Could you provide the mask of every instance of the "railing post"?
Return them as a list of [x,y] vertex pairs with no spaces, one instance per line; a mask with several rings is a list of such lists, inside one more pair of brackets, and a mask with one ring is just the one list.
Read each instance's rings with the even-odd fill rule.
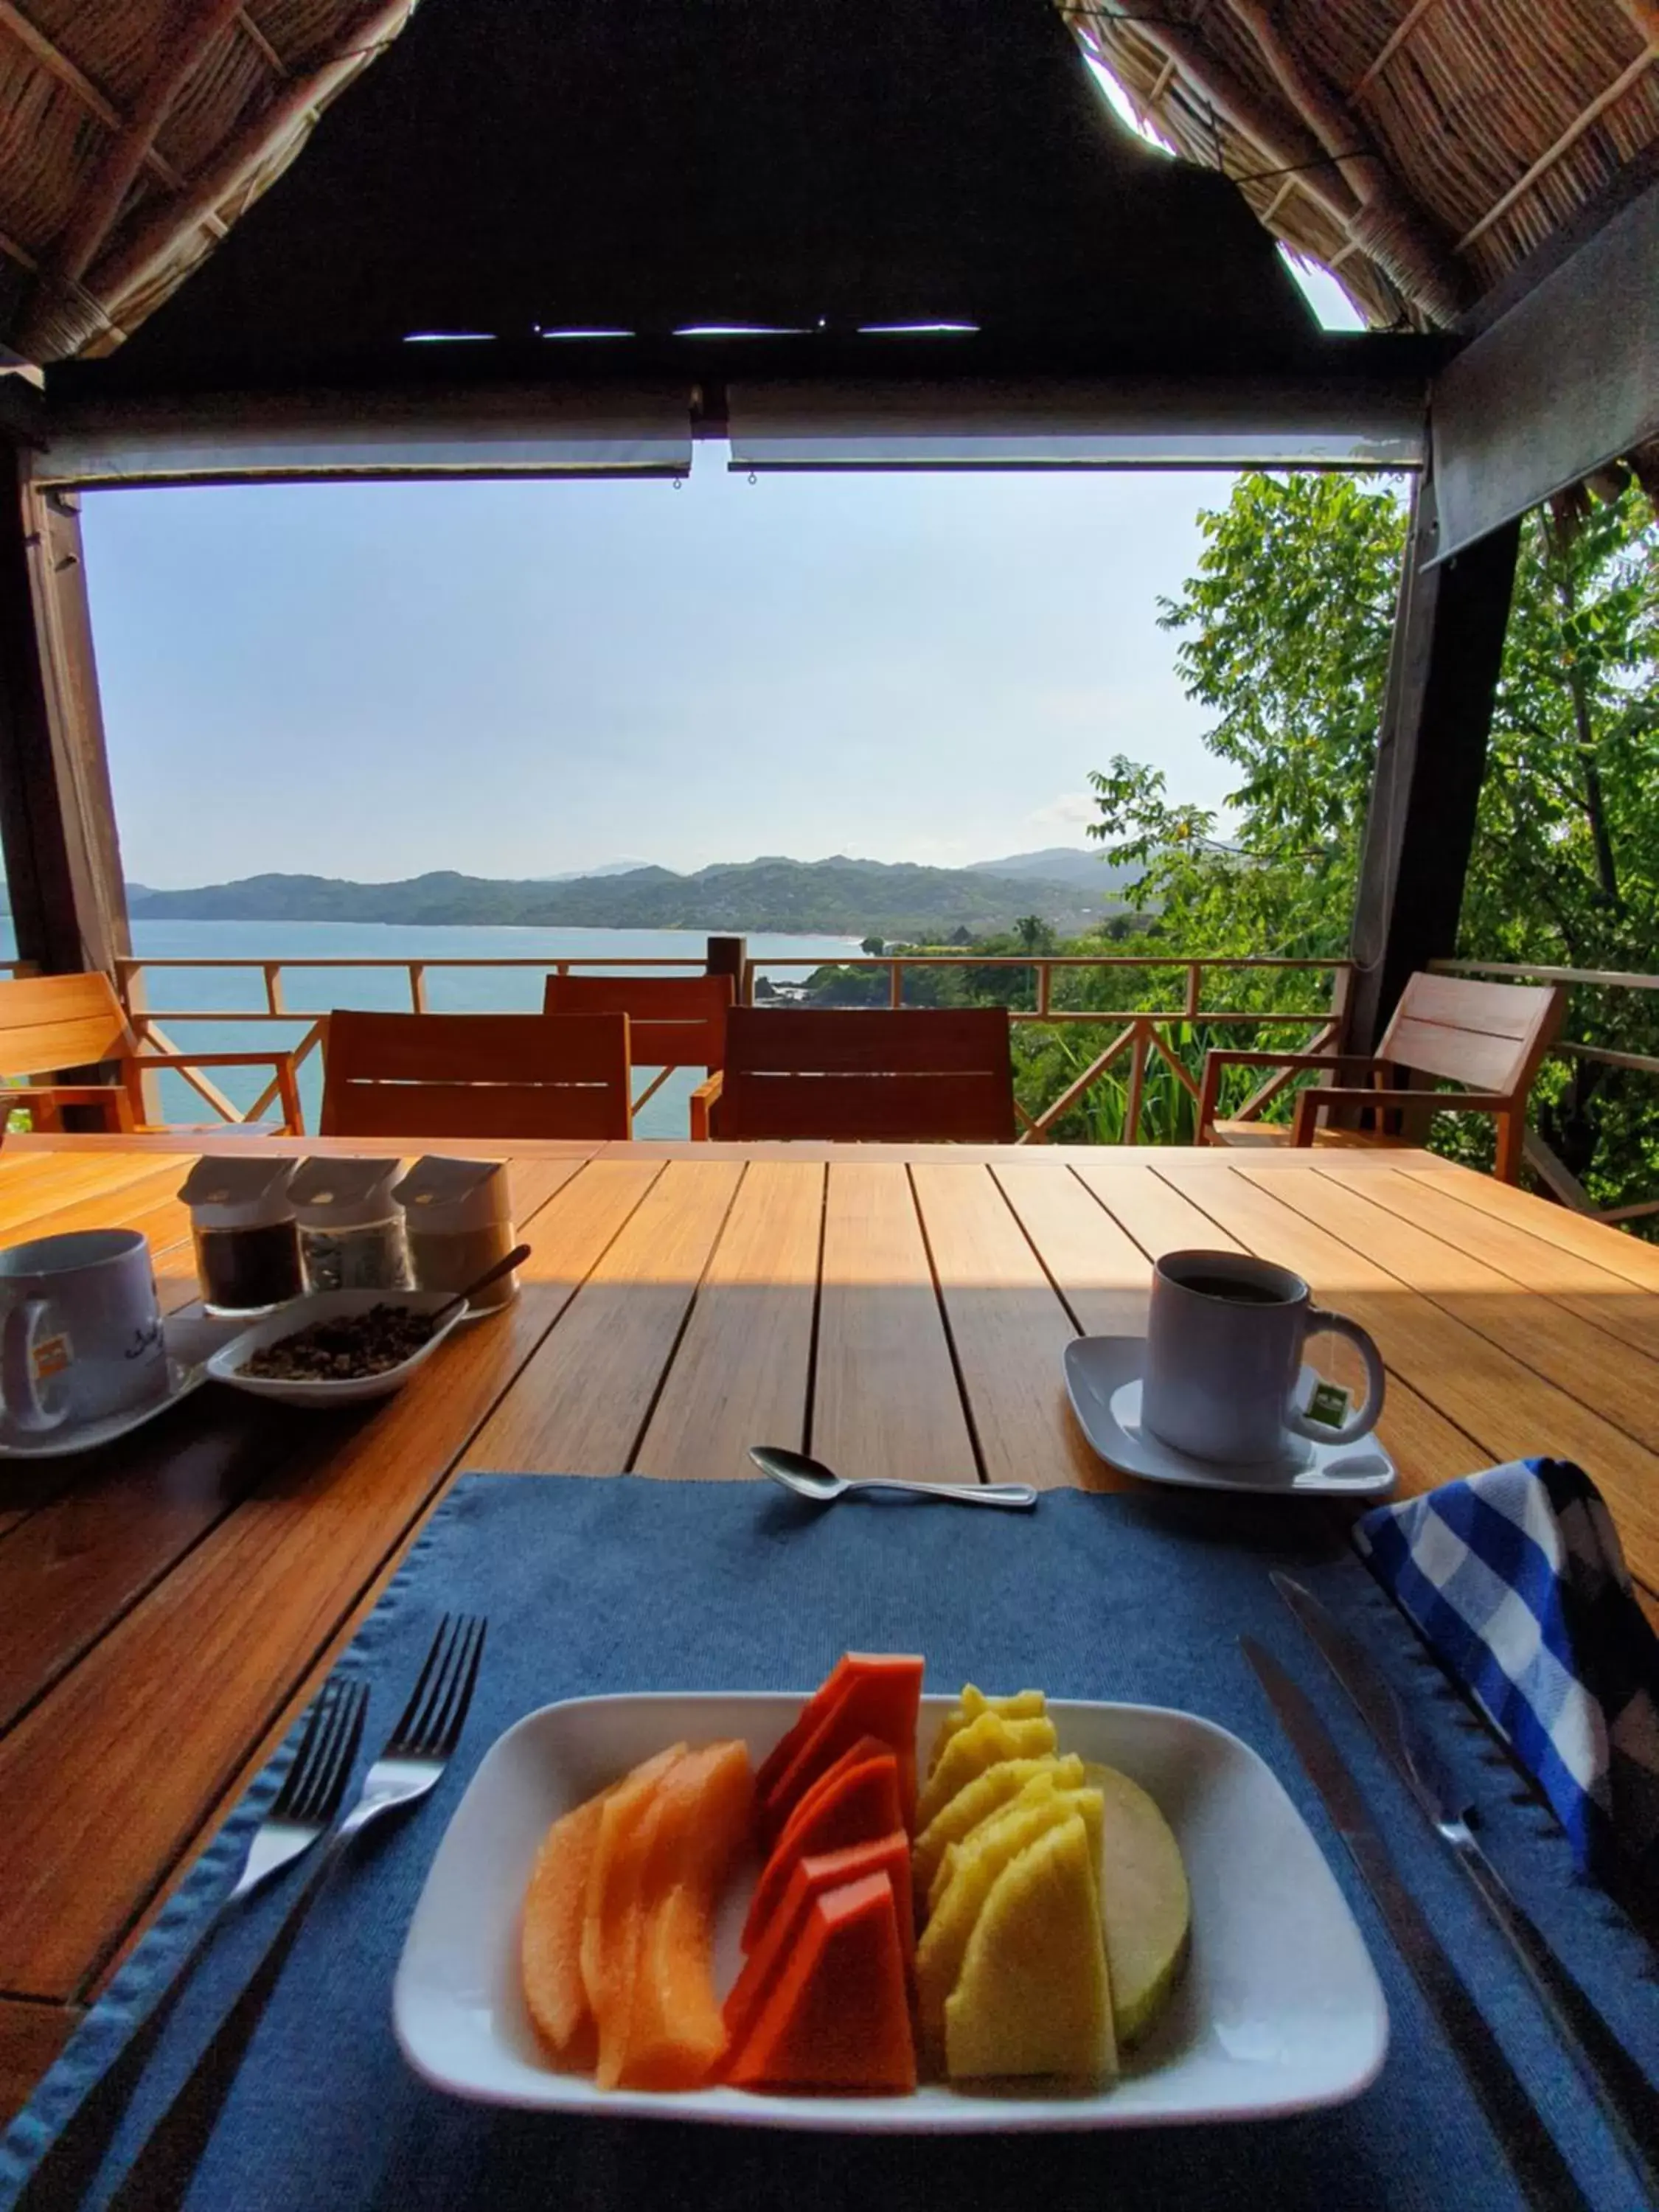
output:
[[411,1011],[417,1014],[425,1014],[428,1011],[425,987],[426,967],[424,963],[411,961],[408,965],[410,995]]
[[890,982],[889,1002],[890,1009],[900,1009],[903,1004],[903,985],[904,963],[893,959],[890,963]]
[[1200,1008],[1203,974],[1202,964],[1196,960],[1188,963],[1185,1006],[1186,1017],[1189,1021],[1197,1019]]
[[706,972],[712,975],[728,975],[732,979],[734,996],[741,1002],[747,1003],[744,981],[748,956],[746,937],[732,935],[709,935],[706,940]]
[[281,963],[268,961],[261,963],[267,1001],[267,1012],[273,1016],[280,1016],[286,1011],[283,1002],[281,982]]
[[1139,1141],[1139,1126],[1148,1044],[1148,1030],[1143,1024],[1136,1023],[1131,1050],[1131,1067],[1126,1109],[1123,1142],[1137,1146]]
[[1047,959],[1036,963],[1037,986],[1036,1012],[1039,1017],[1046,1017],[1051,1012],[1052,1000],[1052,965]]

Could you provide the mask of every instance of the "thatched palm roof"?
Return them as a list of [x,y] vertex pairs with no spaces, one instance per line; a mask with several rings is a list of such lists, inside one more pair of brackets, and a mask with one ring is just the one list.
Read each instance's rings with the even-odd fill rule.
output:
[[[1261,221],[1288,245],[1335,270],[1375,325],[1445,325],[1647,158],[1659,139],[1659,0],[1054,0],[1062,15],[1186,156],[1234,178]],[[398,35],[416,0],[0,0],[0,341],[35,362],[108,352],[173,291],[301,149],[319,114]],[[981,0],[1010,9],[1041,0]]]
[[1335,271],[1373,325],[1447,325],[1648,156],[1659,141],[1659,0],[1055,0],[1074,30],[1182,155],[1232,176],[1262,222],[1292,249]]

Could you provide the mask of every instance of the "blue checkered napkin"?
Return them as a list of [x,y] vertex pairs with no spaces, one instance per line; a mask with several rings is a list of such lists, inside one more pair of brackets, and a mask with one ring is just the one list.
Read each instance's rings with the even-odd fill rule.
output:
[[1485,1711],[1565,1827],[1581,1873],[1606,1872],[1612,1854],[1649,1878],[1659,1877],[1659,1642],[1637,1603],[1613,1524],[1593,1482],[1573,1463],[1539,1459],[1506,1463],[1361,1518],[1353,1533],[1357,1549],[1445,1667]]

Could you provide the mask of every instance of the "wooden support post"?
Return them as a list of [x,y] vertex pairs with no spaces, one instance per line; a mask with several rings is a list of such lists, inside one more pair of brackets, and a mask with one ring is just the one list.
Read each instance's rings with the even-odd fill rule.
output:
[[1354,970],[1346,1003],[1343,1050],[1373,1053],[1407,979],[1434,959],[1453,956],[1514,580],[1519,525],[1506,524],[1451,560],[1434,564],[1437,528],[1433,482],[1424,477],[1413,504],[1351,936]]
[[747,940],[744,936],[710,936],[707,939],[706,965],[708,974],[731,975],[734,981],[734,994],[739,1003],[746,1003]]
[[97,691],[78,519],[70,499],[34,490],[22,450],[0,446],[0,827],[19,954],[50,974],[99,967],[113,976],[115,957],[131,952],[125,896]]

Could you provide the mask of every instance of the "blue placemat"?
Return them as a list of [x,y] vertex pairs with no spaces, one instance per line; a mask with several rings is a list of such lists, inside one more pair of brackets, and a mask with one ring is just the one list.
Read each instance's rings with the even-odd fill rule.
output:
[[[1598,2206],[1636,2207],[1640,2198],[1493,1934],[1269,1587],[1267,1565],[1295,1565],[1443,1723],[1448,1756],[1478,1777],[1492,1853],[1632,2042],[1659,2059],[1659,1990],[1644,1975],[1645,1954],[1601,1894],[1574,1880],[1565,1840],[1415,1654],[1411,1633],[1365,1571],[1296,1509],[1232,1507],[1224,1501],[1049,1495],[1029,1518],[902,1504],[803,1509],[757,1486],[478,1475],[452,1492],[354,1646],[348,1662],[373,1682],[369,1747],[388,1730],[444,1610],[488,1612],[490,1648],[464,1744],[434,1797],[410,1821],[376,1833],[315,1907],[186,2202],[237,2212],[607,2206],[975,2207],[988,2204],[1443,2208],[1510,2212],[1519,2201],[1481,2118],[1236,1649],[1241,1632],[1266,1641],[1308,1686],[1395,1844],[1399,1861]],[[1054,1695],[1142,1700],[1193,1709],[1234,1729],[1266,1755],[1310,1819],[1358,1915],[1389,1993],[1394,2041],[1380,2083],[1349,2107],[1269,2124],[1087,2136],[879,2142],[509,2114],[453,2102],[418,2084],[401,2063],[389,2027],[389,1989],[410,1912],[447,1821],[487,1745],[527,1709],[575,1693],[662,1688],[809,1687],[847,1647],[924,1650],[930,1690],[1039,1684]],[[276,1788],[278,1761],[181,1890],[0,2146],[0,2206],[119,2046],[239,1862],[245,1833]],[[99,2203],[264,1948],[294,1875],[213,1937],[88,2201]]]

